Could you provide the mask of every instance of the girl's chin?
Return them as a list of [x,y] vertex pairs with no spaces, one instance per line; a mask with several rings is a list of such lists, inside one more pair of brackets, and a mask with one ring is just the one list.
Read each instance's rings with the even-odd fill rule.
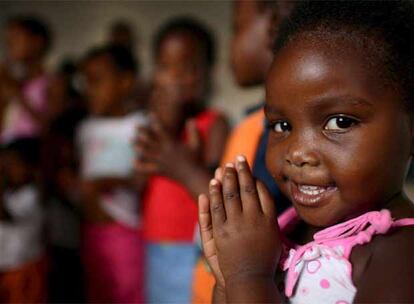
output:
[[298,205],[294,203],[293,204],[300,218],[307,224],[313,227],[320,228],[322,229],[342,222],[342,217],[334,213],[337,213],[328,206],[325,206],[329,208],[313,208],[305,207],[302,205]]

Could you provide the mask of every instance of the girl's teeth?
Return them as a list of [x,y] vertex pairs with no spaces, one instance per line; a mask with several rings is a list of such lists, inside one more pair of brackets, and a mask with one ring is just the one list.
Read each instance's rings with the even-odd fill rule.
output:
[[307,195],[318,195],[326,191],[327,189],[327,187],[323,187],[306,185],[299,185],[298,187],[299,191]]

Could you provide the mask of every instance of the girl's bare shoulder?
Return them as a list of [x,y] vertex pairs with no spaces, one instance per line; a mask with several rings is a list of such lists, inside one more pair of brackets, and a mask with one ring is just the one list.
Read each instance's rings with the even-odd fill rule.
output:
[[[397,227],[387,234],[375,236],[369,245],[356,248],[354,257],[355,261],[364,261],[361,263],[357,263],[355,271],[359,273],[355,283],[358,291],[356,296],[355,303],[371,301],[374,299],[381,302],[414,302],[414,289],[412,284],[414,276],[414,225],[406,225],[408,226]],[[414,218],[414,211],[405,212],[404,218]]]

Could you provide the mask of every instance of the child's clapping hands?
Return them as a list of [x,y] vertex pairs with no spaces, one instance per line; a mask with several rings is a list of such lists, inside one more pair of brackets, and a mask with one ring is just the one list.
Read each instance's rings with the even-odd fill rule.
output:
[[138,172],[148,174],[159,174],[180,181],[184,178],[192,163],[196,163],[200,161],[200,141],[198,131],[195,124],[192,120],[187,121],[186,126],[186,130],[189,138],[187,143],[181,143],[173,136],[167,130],[159,121],[158,119],[153,117],[149,126],[139,128],[138,133],[136,147],[138,154],[138,158],[136,162],[136,168]]
[[211,180],[208,195],[199,195],[199,220],[204,253],[216,278],[215,300],[231,302],[271,302],[276,303],[278,299],[278,293],[274,282],[274,278],[281,253],[281,246],[280,235],[274,203],[270,194],[263,184],[253,178],[248,164],[244,156],[238,156],[235,164],[229,163],[223,168],[216,171],[215,178]]
[[[186,112],[188,104],[183,101],[182,93],[180,89],[175,86],[155,86],[151,101],[151,106],[152,114],[149,125],[140,127],[137,133],[136,149],[137,153],[136,168],[137,174],[145,176],[154,175],[161,175],[170,178],[183,185],[196,197],[200,193],[205,191],[205,186],[211,176],[205,165],[205,151],[203,151],[202,141],[195,120],[189,117]],[[181,140],[184,133],[186,141]]]

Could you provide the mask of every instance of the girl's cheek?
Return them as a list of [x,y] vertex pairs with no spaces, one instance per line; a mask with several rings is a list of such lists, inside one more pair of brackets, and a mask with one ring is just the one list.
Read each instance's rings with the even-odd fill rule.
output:
[[281,182],[281,179],[283,167],[283,155],[280,150],[281,149],[275,149],[272,145],[270,141],[268,143],[268,147],[266,153],[266,166],[272,176],[276,181],[277,182]]

